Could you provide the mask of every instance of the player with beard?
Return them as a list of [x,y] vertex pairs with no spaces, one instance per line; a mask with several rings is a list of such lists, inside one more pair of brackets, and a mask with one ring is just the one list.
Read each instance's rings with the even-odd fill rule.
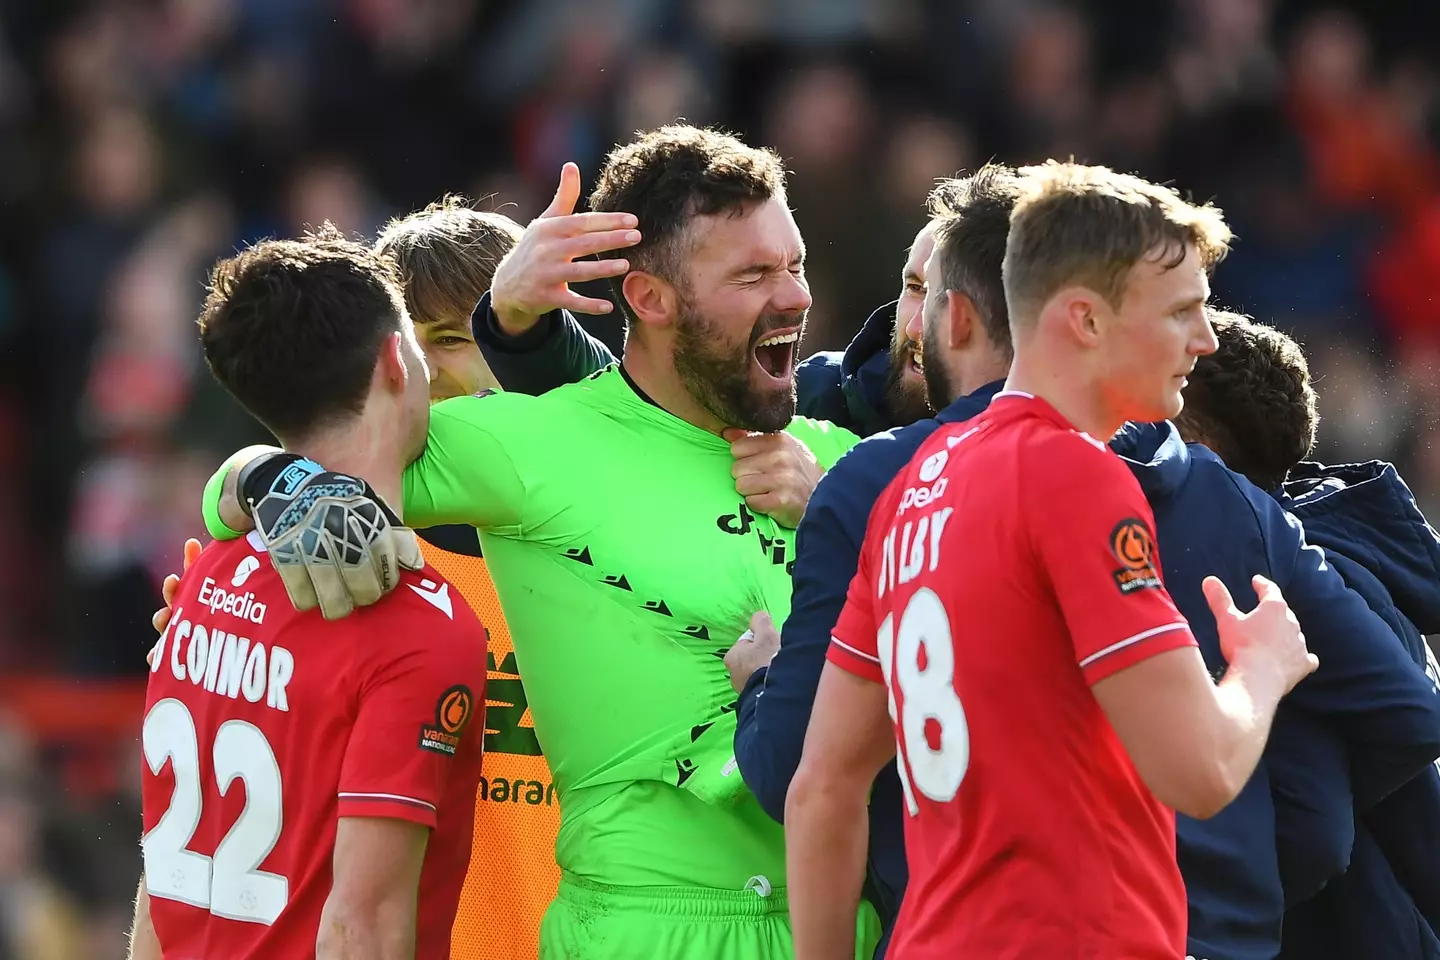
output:
[[[513,638],[539,740],[550,762],[563,817],[555,854],[563,876],[541,930],[541,957],[789,957],[791,950],[781,828],[763,812],[734,769],[734,694],[720,654],[759,608],[784,616],[790,601],[790,534],[769,517],[753,515],[736,494],[727,429],[788,432],[828,468],[857,438],[831,424],[795,417],[795,349],[811,299],[803,276],[804,246],[785,202],[783,169],[777,155],[712,131],[677,125],[653,131],[610,153],[584,221],[597,232],[640,230],[620,281],[631,341],[623,364],[539,397],[509,393],[453,399],[434,406],[426,452],[405,471],[404,516],[413,524],[468,523],[477,527]],[[372,595],[347,593],[352,571],[380,571],[386,587],[397,556],[383,529],[367,540],[367,555],[306,566],[275,557],[298,598],[340,616]],[[205,513],[213,533],[226,537],[252,522],[240,503],[261,500],[288,463],[282,455],[232,458]],[[510,260],[543,255],[546,244],[525,242],[557,229],[544,218],[529,226]],[[268,540],[316,521],[298,508],[261,530]],[[866,956],[877,937],[873,912],[864,911],[858,950]],[[310,497],[302,483],[288,494],[303,504]],[[594,263],[594,278],[615,268]]]
[[[845,350],[817,352],[801,363],[796,372],[798,411],[803,415],[831,421],[864,436],[911,423],[931,414],[923,379],[922,352],[916,322],[926,291],[925,267],[933,248],[937,224],[954,208],[963,180],[942,180],[927,200],[929,219],[915,237],[902,269],[900,298],[873,311]],[[608,347],[579,326],[571,312],[609,313],[610,301],[584,297],[565,289],[563,283],[584,280],[590,263],[557,261],[528,264],[524,276],[511,264],[503,265],[496,278],[523,285],[545,281],[549,294],[527,310],[514,310],[501,315],[483,301],[476,314],[475,336],[489,364],[507,390],[538,394],[584,377],[615,361]],[[576,180],[571,196],[578,197],[578,170],[567,164],[560,193],[566,193],[565,176]],[[566,308],[537,313],[541,301]],[[573,201],[560,212],[573,210]]]

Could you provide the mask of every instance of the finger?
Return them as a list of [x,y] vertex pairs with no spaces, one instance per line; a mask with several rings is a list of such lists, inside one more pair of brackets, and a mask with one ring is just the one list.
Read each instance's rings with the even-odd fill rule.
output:
[[775,453],[781,448],[773,434],[751,434],[739,438],[731,442],[731,455],[737,460],[755,457],[769,453]]
[[1283,594],[1277,584],[1262,575],[1257,575],[1252,578],[1252,584],[1261,603],[1270,600],[1278,602],[1284,602]]
[[745,475],[758,474],[765,474],[777,477],[790,471],[792,466],[786,455],[777,451],[768,451],[736,459],[732,464],[732,477],[738,478]]
[[156,611],[152,616],[152,625],[157,634],[164,633],[173,615],[173,609],[169,605]]
[[424,567],[425,563],[418,536],[409,528],[405,527],[393,528],[392,534],[396,544],[396,554],[400,567],[413,571],[421,571]]
[[187,570],[198,558],[202,550],[202,546],[199,540],[194,538],[189,538],[184,542],[183,553],[183,564],[182,571]]
[[740,428],[732,427],[722,430],[722,438],[733,445],[736,441],[752,435],[749,431]]
[[611,313],[614,309],[614,305],[609,300],[585,297],[568,290],[556,298],[556,309],[568,309],[573,313],[581,313],[595,315],[602,315]]
[[613,250],[619,250],[636,245],[642,239],[639,231],[631,229],[619,229],[597,232],[589,232],[554,242],[549,253],[571,261]]
[[1307,653],[1308,672],[1313,672],[1318,669],[1319,661],[1317,656],[1312,653]]
[[176,595],[180,581],[180,576],[173,574],[168,574],[162,582],[162,599],[167,607],[173,605],[175,595]]
[[1212,612],[1218,621],[1223,617],[1235,618],[1239,616],[1239,612],[1234,603],[1233,597],[1224,583],[1217,577],[1211,576],[1205,578],[1202,584],[1202,589]]
[[763,473],[747,473],[735,478],[735,491],[741,496],[747,498],[770,494],[775,491],[776,484],[770,475]]
[[774,627],[773,620],[768,611],[761,610],[756,612],[752,617],[750,621],[750,629],[757,635],[764,631],[773,631]]
[[567,216],[573,213],[580,194],[580,174],[577,164],[567,161],[562,167],[557,190],[549,206],[540,215],[541,219]]
[[631,269],[628,259],[622,259],[568,261],[547,272],[549,281],[559,283],[576,283],[624,275]]
[[745,496],[745,503],[752,512],[769,517],[782,510],[785,505],[783,496],[778,493],[772,491],[757,495]]
[[633,214],[616,212],[591,212],[569,215],[540,221],[535,226],[536,232],[548,238],[577,238],[587,235],[612,231],[622,232],[635,230],[639,221]]

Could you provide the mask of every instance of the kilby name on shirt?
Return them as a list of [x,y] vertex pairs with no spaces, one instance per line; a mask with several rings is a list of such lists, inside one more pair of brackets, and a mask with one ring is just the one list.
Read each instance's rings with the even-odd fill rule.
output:
[[[954,511],[954,507],[946,507],[913,521],[906,521],[901,528],[892,527],[883,540],[881,566],[877,588],[877,598],[883,598],[886,592],[899,584],[908,583],[924,570],[934,571],[938,566],[941,540],[946,523]],[[899,539],[897,557],[897,534]]]
[[255,600],[253,593],[248,591],[243,594],[231,593],[216,584],[213,578],[206,577],[202,583],[198,596],[198,602],[208,607],[212,613],[223,612],[258,625],[263,623],[267,608],[266,604]]
[[165,663],[177,681],[187,681],[209,692],[235,699],[241,695],[252,704],[264,699],[268,707],[288,713],[286,688],[294,672],[294,658],[289,650],[281,646],[264,644],[185,617],[183,607],[177,607],[167,628],[156,643],[151,655],[151,672],[158,672]]

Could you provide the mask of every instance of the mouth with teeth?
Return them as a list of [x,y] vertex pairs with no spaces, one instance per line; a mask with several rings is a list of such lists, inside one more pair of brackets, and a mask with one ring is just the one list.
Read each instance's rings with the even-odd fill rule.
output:
[[766,376],[775,381],[786,382],[792,378],[795,365],[795,357],[801,333],[797,328],[770,334],[756,343],[753,351],[756,364]]
[[918,341],[911,343],[910,352],[909,372],[916,376],[923,377],[924,373],[923,352],[923,345]]

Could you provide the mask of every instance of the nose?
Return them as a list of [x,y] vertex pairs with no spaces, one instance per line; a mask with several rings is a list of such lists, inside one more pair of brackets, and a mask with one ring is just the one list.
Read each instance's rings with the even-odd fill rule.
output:
[[[902,329],[907,340],[913,343],[919,343],[923,337],[923,322],[924,308],[923,301],[917,304],[903,299],[899,308],[901,314],[896,320],[902,323]],[[908,316],[903,315],[908,310]]]
[[1213,354],[1218,350],[1218,338],[1207,314],[1202,321],[1202,328],[1199,335],[1196,339],[1192,351],[1195,356],[1205,356]]
[[784,314],[797,314],[805,312],[811,307],[812,299],[807,281],[803,273],[791,273],[787,271],[781,279],[772,301],[772,305],[776,312]]

